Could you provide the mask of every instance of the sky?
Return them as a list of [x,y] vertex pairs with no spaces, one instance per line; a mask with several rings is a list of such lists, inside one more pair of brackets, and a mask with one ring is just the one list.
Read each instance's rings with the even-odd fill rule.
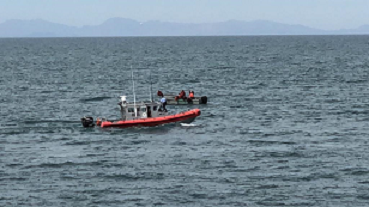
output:
[[352,29],[369,23],[369,0],[0,0],[0,23],[10,19],[21,19],[25,20],[36,19],[41,19],[56,23],[66,24],[72,26],[97,25],[102,23],[109,18],[118,17],[134,19],[143,22],[151,20],[186,23],[194,23],[217,22],[232,20],[241,20],[245,21],[262,20],[268,20],[281,23],[305,25],[313,28],[329,30],[344,29]]

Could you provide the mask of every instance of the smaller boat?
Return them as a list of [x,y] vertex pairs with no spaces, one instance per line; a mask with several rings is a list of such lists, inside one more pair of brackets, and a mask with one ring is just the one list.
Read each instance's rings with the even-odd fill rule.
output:
[[[166,94],[164,95],[162,91],[158,91],[157,94],[160,97],[165,97],[168,105],[188,105],[195,104],[193,105],[203,104],[207,104],[207,97],[205,96],[200,96],[186,97],[186,95],[184,91],[182,90],[179,94],[179,95],[170,94]],[[194,95],[194,92],[193,91],[189,91],[192,92]]]

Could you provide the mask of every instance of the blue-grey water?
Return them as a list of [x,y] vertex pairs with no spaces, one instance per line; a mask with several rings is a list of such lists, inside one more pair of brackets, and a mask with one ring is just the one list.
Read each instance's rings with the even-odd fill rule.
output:
[[[369,200],[369,36],[266,36],[262,37],[165,37],[129,38],[78,38],[0,39],[0,206],[368,206]],[[83,128],[78,119],[85,115],[115,118],[120,114],[117,104],[121,95],[126,95],[132,100],[131,66],[134,71],[137,100],[149,100],[150,70],[153,91],[174,92],[194,90],[196,95],[207,95],[209,104],[198,106],[203,112],[190,127],[174,125],[150,128],[117,129]],[[187,106],[168,108],[173,111],[187,110]]]

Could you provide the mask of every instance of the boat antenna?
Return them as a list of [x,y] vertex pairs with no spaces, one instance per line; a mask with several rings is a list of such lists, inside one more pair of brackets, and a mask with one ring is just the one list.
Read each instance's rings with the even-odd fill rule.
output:
[[151,72],[151,68],[150,70],[150,96],[151,102],[153,102],[152,91],[152,85]]
[[134,109],[135,117],[137,117],[137,112],[136,103],[135,92],[134,88],[135,90],[134,85],[134,79],[132,65],[131,66],[132,78],[133,88],[131,89],[133,89],[134,103]]

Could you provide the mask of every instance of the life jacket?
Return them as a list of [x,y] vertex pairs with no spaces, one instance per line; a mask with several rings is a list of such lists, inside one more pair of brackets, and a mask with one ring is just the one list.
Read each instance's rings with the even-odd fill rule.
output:
[[194,92],[192,91],[190,92],[189,93],[189,98],[194,98]]

